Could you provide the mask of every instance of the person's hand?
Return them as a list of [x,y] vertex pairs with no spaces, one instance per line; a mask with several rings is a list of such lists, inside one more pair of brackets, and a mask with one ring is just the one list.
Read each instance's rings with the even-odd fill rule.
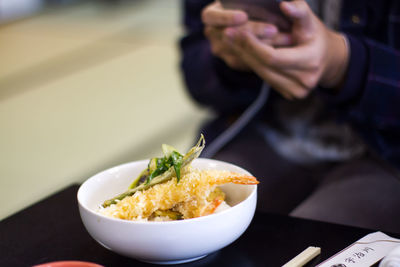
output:
[[224,60],[227,65],[232,68],[238,70],[246,71],[250,70],[249,66],[240,57],[234,49],[226,42],[226,38],[232,28],[238,29],[252,33],[257,38],[264,43],[279,46],[287,45],[291,44],[290,35],[283,33],[279,33],[277,27],[271,24],[253,21],[249,21],[247,14],[245,12],[238,10],[229,10],[225,9],[221,6],[220,2],[216,1],[204,8],[202,12],[202,20],[205,26],[204,34],[209,39],[212,53]]
[[291,35],[294,45],[290,47],[275,47],[259,40],[256,35],[246,29],[236,28],[230,28],[226,36],[225,41],[236,54],[241,56],[241,60],[255,72],[264,80],[285,97],[289,99],[306,97],[318,84],[327,88],[338,88],[343,80],[346,72],[349,54],[344,37],[340,34],[330,30],[315,16],[305,1],[301,0],[293,0],[295,1],[281,3],[281,8],[285,15],[292,20],[293,24]]

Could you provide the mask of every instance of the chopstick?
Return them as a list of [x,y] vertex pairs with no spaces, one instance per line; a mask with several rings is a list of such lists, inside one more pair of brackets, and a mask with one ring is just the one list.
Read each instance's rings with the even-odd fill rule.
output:
[[321,248],[317,247],[314,247],[310,246],[291,260],[281,267],[299,267],[303,266],[313,259],[315,257],[321,253]]

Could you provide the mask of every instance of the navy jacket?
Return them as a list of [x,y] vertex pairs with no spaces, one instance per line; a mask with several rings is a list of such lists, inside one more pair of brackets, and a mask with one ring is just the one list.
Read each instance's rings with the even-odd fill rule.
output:
[[[353,0],[343,1],[340,22],[340,31],[346,34],[350,42],[350,61],[346,80],[339,94],[334,95],[321,88],[315,89],[327,103],[327,109],[335,110],[339,119],[345,120],[352,124],[369,146],[383,158],[400,168],[400,0]],[[222,60],[212,56],[209,44],[204,35],[200,15],[203,8],[212,1],[208,0],[184,0],[183,4],[184,16],[184,24],[186,28],[186,36],[181,40],[182,58],[181,66],[187,87],[193,98],[200,103],[211,107],[218,112],[224,114],[234,113],[246,107],[255,97],[260,87],[262,82],[255,74],[238,72],[227,67]],[[275,95],[271,98],[280,96]]]

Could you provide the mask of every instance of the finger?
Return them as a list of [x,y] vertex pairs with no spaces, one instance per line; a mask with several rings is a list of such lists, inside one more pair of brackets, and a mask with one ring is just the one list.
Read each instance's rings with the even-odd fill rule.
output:
[[[273,50],[265,51],[265,57],[268,64],[277,68],[296,69],[300,70],[307,69],[313,69],[318,68],[320,64],[317,57],[309,55],[315,55],[315,51],[312,51],[313,47],[305,46],[297,46],[295,47],[279,47]],[[257,45],[257,48],[253,49],[259,53],[263,53],[262,52],[260,45]]]
[[205,25],[225,27],[223,26],[236,26],[244,24],[248,18],[246,13],[242,11],[238,10],[231,10],[223,9],[219,2],[214,2],[203,9],[202,14],[202,20]]
[[[258,59],[265,68],[266,66],[285,77],[293,81],[292,93],[295,97],[300,98],[304,97],[308,91],[316,87],[319,81],[321,68],[320,68],[319,64],[312,65],[312,60],[307,57],[310,53],[305,53],[300,50],[297,51],[291,48],[290,49],[282,48],[275,49],[268,45],[263,44],[258,48],[259,52],[252,52],[252,42],[256,42],[261,43],[255,38],[247,33],[242,33],[247,36],[247,40],[251,40],[249,43],[241,45],[241,53],[246,53],[247,50],[253,57]],[[282,64],[280,55],[286,55],[281,51],[285,52],[289,51],[288,56],[288,62],[283,62],[284,66]],[[274,57],[269,54],[265,58],[265,50],[273,51]],[[303,55],[302,62],[292,62],[293,58],[297,61],[301,55]],[[289,54],[294,50],[294,55]],[[297,90],[298,85],[300,85],[300,89]],[[277,76],[275,80],[280,80]],[[277,56],[277,59],[272,58]]]
[[251,21],[240,27],[251,32],[257,36],[257,37],[262,39],[267,38],[273,38],[277,33],[278,35],[278,29],[275,25],[267,23]]
[[279,72],[273,69],[265,68],[266,67],[257,66],[257,63],[249,63],[247,58],[245,61],[253,70],[257,74],[273,88],[277,91],[283,96],[288,99],[300,99],[304,98],[309,94],[310,90],[306,88],[301,85],[295,80],[288,76],[283,75]]
[[204,35],[210,40],[221,40],[222,38],[224,29],[219,28],[211,26],[205,26],[204,29]]
[[287,70],[289,69],[285,69],[281,71],[283,75],[290,77],[294,80],[295,80],[302,85],[302,87],[308,90],[311,90],[315,88],[319,83],[319,79],[320,81],[321,74],[319,70],[297,70],[293,69]]
[[278,33],[271,39],[265,38],[261,38],[260,41],[265,44],[267,44],[274,47],[279,47],[290,46],[294,44],[293,41],[291,34],[283,33]]
[[230,46],[225,41],[222,37],[223,30],[221,28],[206,26],[204,31],[206,36],[210,41],[210,46],[212,54],[219,57],[230,67],[237,70],[245,71],[249,70],[247,66],[235,55]]
[[208,39],[210,42],[211,52],[215,55],[219,56],[223,50],[222,45],[222,31],[215,27],[207,26],[204,29],[204,34]]
[[288,75],[284,75],[275,69],[265,65],[260,61],[258,57],[253,55],[252,53],[248,53],[245,47],[238,45],[233,45],[233,49],[236,53],[241,55],[241,59],[258,75],[286,98],[290,99],[293,98],[303,98],[309,94],[309,90],[303,86],[297,81]]
[[309,88],[304,87],[291,77],[282,74],[274,69],[266,68],[259,65],[257,67],[257,63],[252,64],[248,62],[248,58],[245,61],[254,71],[256,73],[273,88],[282,94],[285,98],[290,99],[295,99],[293,98],[300,99],[305,98],[310,92]]
[[312,19],[313,14],[306,1],[302,0],[295,0],[293,1],[283,1],[280,5],[282,12],[291,20],[297,25],[298,25],[305,29],[309,29],[313,26]]
[[318,62],[314,62],[315,59],[310,59],[310,55],[314,53],[309,46],[283,47],[277,48],[267,45],[253,35],[252,35],[245,31],[239,31],[237,30],[230,33],[230,38],[232,38],[233,42],[236,43],[242,47],[249,53],[253,54],[253,56],[260,59],[264,64],[274,68],[281,69],[289,68],[290,69],[303,69],[307,66],[314,67],[318,65]]

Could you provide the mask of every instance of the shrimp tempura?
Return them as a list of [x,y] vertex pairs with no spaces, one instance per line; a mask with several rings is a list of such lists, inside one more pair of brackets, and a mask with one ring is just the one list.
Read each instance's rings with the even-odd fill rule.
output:
[[[203,171],[192,169],[185,172],[178,183],[176,177],[166,182],[154,186],[143,191],[138,191],[133,195],[125,198],[118,202],[100,211],[106,215],[112,217],[129,220],[146,220],[155,212],[160,210],[164,211],[173,209],[179,212],[183,215],[183,219],[193,218],[209,214],[213,212],[218,204],[222,202],[224,197],[223,192],[216,190],[216,186],[232,182],[238,184],[258,184],[257,179],[252,176],[240,174],[232,172],[215,170],[207,170]],[[210,197],[212,192],[213,197]]]

